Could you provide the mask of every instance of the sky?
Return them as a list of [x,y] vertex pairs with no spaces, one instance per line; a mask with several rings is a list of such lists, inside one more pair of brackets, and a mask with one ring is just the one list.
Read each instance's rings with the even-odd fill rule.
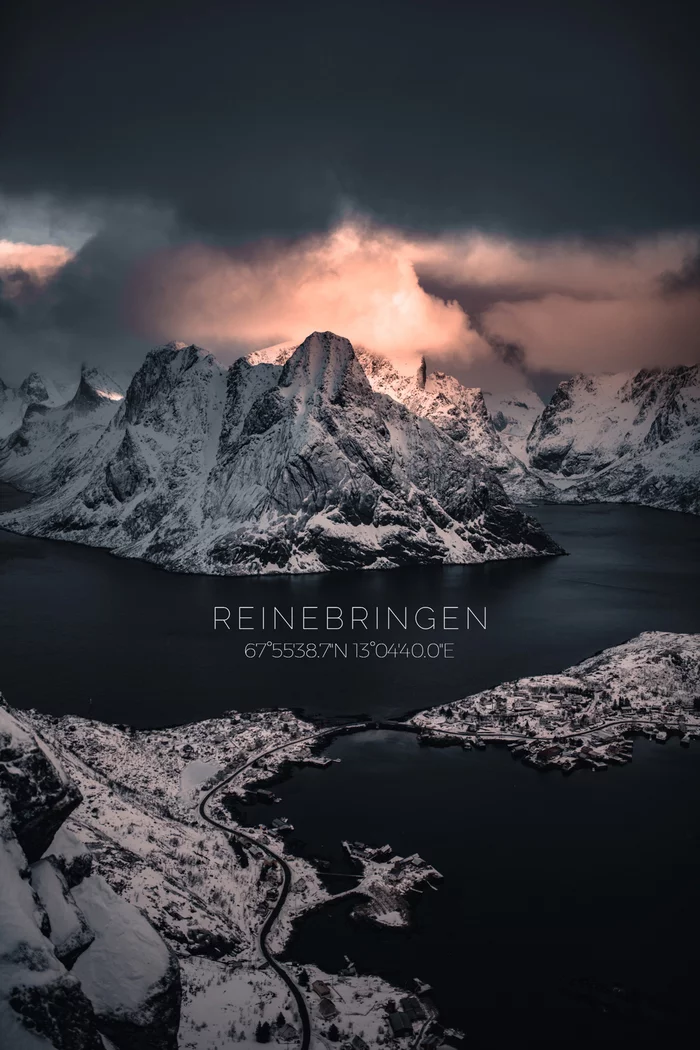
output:
[[149,345],[173,339],[198,342],[227,361],[254,347],[301,339],[313,329],[330,329],[412,366],[418,355],[470,382],[491,387],[530,383],[545,392],[576,371],[622,370],[696,362],[700,357],[700,142],[697,131],[700,76],[695,54],[699,19],[685,3],[518,0],[264,2],[46,3],[27,0],[3,18],[0,106],[0,378],[16,384],[32,367],[55,373],[88,360],[121,375],[137,367]]

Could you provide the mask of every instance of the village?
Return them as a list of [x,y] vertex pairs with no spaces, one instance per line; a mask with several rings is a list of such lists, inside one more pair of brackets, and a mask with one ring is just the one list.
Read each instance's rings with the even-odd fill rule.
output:
[[[700,734],[700,697],[696,693],[691,665],[685,666],[683,650],[664,645],[665,634],[641,636],[644,645],[637,639],[589,659],[561,674],[523,678],[416,715],[409,723],[418,731],[420,743],[436,746],[484,747],[487,742],[507,744],[514,756],[538,768],[554,767],[566,773],[582,767],[600,771],[632,760],[634,735],[644,735],[663,743],[676,736],[684,747]],[[650,637],[657,643],[649,646]]]

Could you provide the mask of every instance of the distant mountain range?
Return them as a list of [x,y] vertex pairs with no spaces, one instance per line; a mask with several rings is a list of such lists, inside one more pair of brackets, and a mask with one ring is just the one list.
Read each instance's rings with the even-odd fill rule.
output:
[[42,376],[37,372],[32,372],[24,380],[18,388],[7,386],[0,377],[0,439],[9,435],[21,425],[25,412],[29,406],[39,404],[48,408],[57,406],[64,403],[70,395],[70,386],[60,385]]
[[72,402],[48,417],[50,426],[38,427],[31,410],[19,430],[0,446],[0,475],[38,494],[29,505],[2,517],[2,525],[22,532],[102,546],[124,556],[141,557],[173,570],[227,574],[318,571],[347,568],[383,568],[429,562],[463,563],[562,553],[536,522],[515,508],[496,476],[469,447],[396,400],[373,389],[349,341],[330,333],[313,333],[282,364],[240,359],[227,371],[211,355],[196,347],[171,344],[152,351],[133,379],[122,402],[98,395],[83,414]]
[[[525,388],[501,394],[466,387],[453,377],[440,372],[428,373],[424,362],[415,374],[401,375],[389,360],[359,347],[356,352],[374,390],[405,404],[413,413],[431,420],[493,471],[513,501],[527,504],[573,502],[625,502],[700,514],[700,383],[698,366],[642,370],[637,373],[578,375],[560,384],[547,407],[536,392]],[[290,343],[249,354],[250,362],[276,361],[283,364],[295,347]]]
[[[0,478],[27,492],[42,493],[62,482],[90,451],[111,419],[125,394],[116,382],[100,370],[83,366],[78,386],[68,401],[57,405],[56,398],[31,399],[25,404],[22,417],[16,428],[0,444]],[[47,389],[43,379],[33,374],[35,393],[42,393]],[[26,380],[19,389],[25,388]]]
[[667,369],[645,369],[640,372],[592,376],[578,375],[562,384],[536,420],[526,442],[526,461],[544,477],[550,477],[560,488],[559,499],[572,502],[626,502],[700,514],[700,368],[681,366]]
[[3,515],[0,524],[17,531],[103,546],[123,556],[142,557],[174,570],[227,574],[315,571],[438,562],[462,563],[555,553],[560,549],[512,503],[627,502],[700,513],[700,389],[697,366],[649,370],[623,375],[577,376],[561,384],[547,406],[527,388],[502,396],[466,387],[444,372],[428,372],[424,361],[414,374],[403,375],[386,359],[331,333],[315,333],[299,345],[280,345],[255,352],[226,369],[199,347],[171,344],[152,350],[125,392],[103,372],[85,367],[69,400],[35,373],[15,391],[0,385],[0,419],[6,435],[0,442],[0,479],[35,495],[27,506]]

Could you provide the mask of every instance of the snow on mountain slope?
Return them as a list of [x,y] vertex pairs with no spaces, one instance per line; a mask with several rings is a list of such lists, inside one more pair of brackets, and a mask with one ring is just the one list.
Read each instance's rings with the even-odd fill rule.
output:
[[530,472],[513,451],[502,440],[489,414],[485,396],[479,388],[466,388],[454,377],[441,372],[426,373],[425,361],[413,376],[401,376],[390,363],[366,351],[359,351],[358,356],[374,389],[400,401],[416,414],[428,419],[458,442],[467,453],[475,457],[496,474],[508,495],[517,502],[544,501],[549,493],[547,484]]
[[151,352],[131,383],[123,403],[78,472],[74,464],[65,486],[3,518],[3,524],[21,531],[104,546],[121,555],[146,558],[173,570],[228,574],[321,571],[334,568],[386,567],[434,561],[463,563],[561,552],[537,524],[515,509],[494,477],[435,426],[390,398],[375,394],[349,342],[330,333],[313,333],[282,365],[237,361],[226,374],[211,356],[194,347],[168,346]]
[[559,492],[562,500],[573,502],[630,502],[700,514],[700,368],[681,366],[669,369],[645,369],[635,374],[590,376],[578,375],[560,385],[531,432],[526,446],[533,467],[572,482]]
[[590,477],[560,490],[559,499],[563,502],[624,502],[700,515],[700,430],[690,430],[677,439],[627,454]]
[[275,345],[257,350],[252,352],[246,356],[246,360],[253,365],[266,364],[282,366],[285,365],[289,358],[296,350],[300,344],[296,343],[281,343]]
[[544,403],[536,392],[525,388],[504,394],[494,394],[487,391],[482,392],[492,421],[502,441],[517,458],[526,464],[530,463],[526,451],[526,441],[535,422],[545,408]]
[[697,428],[700,423],[700,383],[696,366],[689,368],[643,370],[635,374],[578,375],[560,384],[532,431],[526,446],[531,464],[538,469],[559,473],[567,477],[592,473],[601,469],[628,453],[656,447],[665,442],[679,437],[686,428]]
[[[455,378],[442,372],[427,373],[425,358],[415,373],[405,374],[398,371],[389,359],[364,348],[355,348],[356,354],[373,390],[404,405],[417,416],[428,419],[455,440],[464,450],[494,472],[510,497],[517,502],[540,502],[548,498],[548,485],[530,471],[502,441],[489,415],[481,389],[465,387]],[[265,362],[283,365],[296,348],[293,344],[281,344],[249,354],[247,360],[254,364]]]
[[21,489],[37,493],[43,493],[65,484],[72,472],[74,464],[81,464],[111,419],[124,395],[114,380],[97,369],[83,366],[77,391],[67,403],[59,407],[49,407],[45,404],[33,403],[26,408],[22,421],[18,428],[0,443],[0,479]]

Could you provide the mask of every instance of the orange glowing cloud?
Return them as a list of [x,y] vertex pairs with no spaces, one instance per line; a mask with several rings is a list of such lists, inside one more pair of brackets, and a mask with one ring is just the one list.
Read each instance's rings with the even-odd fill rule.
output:
[[346,222],[327,235],[310,237],[299,243],[265,250],[248,260],[211,247],[191,246],[154,257],[138,278],[141,322],[162,339],[173,335],[224,351],[229,347],[248,349],[284,342],[299,342],[314,330],[333,330],[354,342],[407,361],[419,352],[458,353],[466,358],[488,351],[485,341],[471,328],[468,317],[457,303],[428,294],[420,285],[412,259],[410,244],[398,234]]
[[17,275],[30,278],[34,283],[42,284],[74,257],[74,253],[63,246],[51,244],[34,245],[6,240],[0,240],[0,276],[4,278],[3,285],[3,294],[8,298],[21,289],[21,282],[12,279]]
[[484,316],[485,331],[506,341],[517,342],[526,349],[530,368],[566,372],[598,372],[629,370],[666,364],[695,363],[700,357],[700,300],[689,295],[673,299],[669,298],[646,296],[590,301],[554,294],[532,301],[495,304]]
[[[267,345],[300,341],[312,330],[331,330],[387,355],[400,365],[414,366],[416,354],[424,352],[465,365],[490,355],[489,340],[520,344],[530,368],[558,371],[595,371],[696,360],[700,305],[696,295],[669,297],[662,292],[661,275],[679,271],[698,249],[695,234],[674,234],[616,244],[595,244],[569,239],[545,242],[520,242],[474,233],[420,238],[350,219],[328,232],[293,243],[269,244],[244,252],[196,244],[163,251],[140,268],[131,288],[137,328],[155,339],[179,338],[212,348],[224,359]],[[464,305],[475,288],[482,292],[476,331]],[[424,285],[438,282],[442,295],[429,294]]]
[[559,293],[584,298],[616,298],[649,293],[660,273],[680,268],[685,260],[698,251],[698,237],[691,233],[661,235],[622,243],[592,243],[573,238],[535,242],[519,241],[470,233],[415,243],[412,247],[412,260],[421,271],[441,280],[445,286],[492,286],[543,295]]

